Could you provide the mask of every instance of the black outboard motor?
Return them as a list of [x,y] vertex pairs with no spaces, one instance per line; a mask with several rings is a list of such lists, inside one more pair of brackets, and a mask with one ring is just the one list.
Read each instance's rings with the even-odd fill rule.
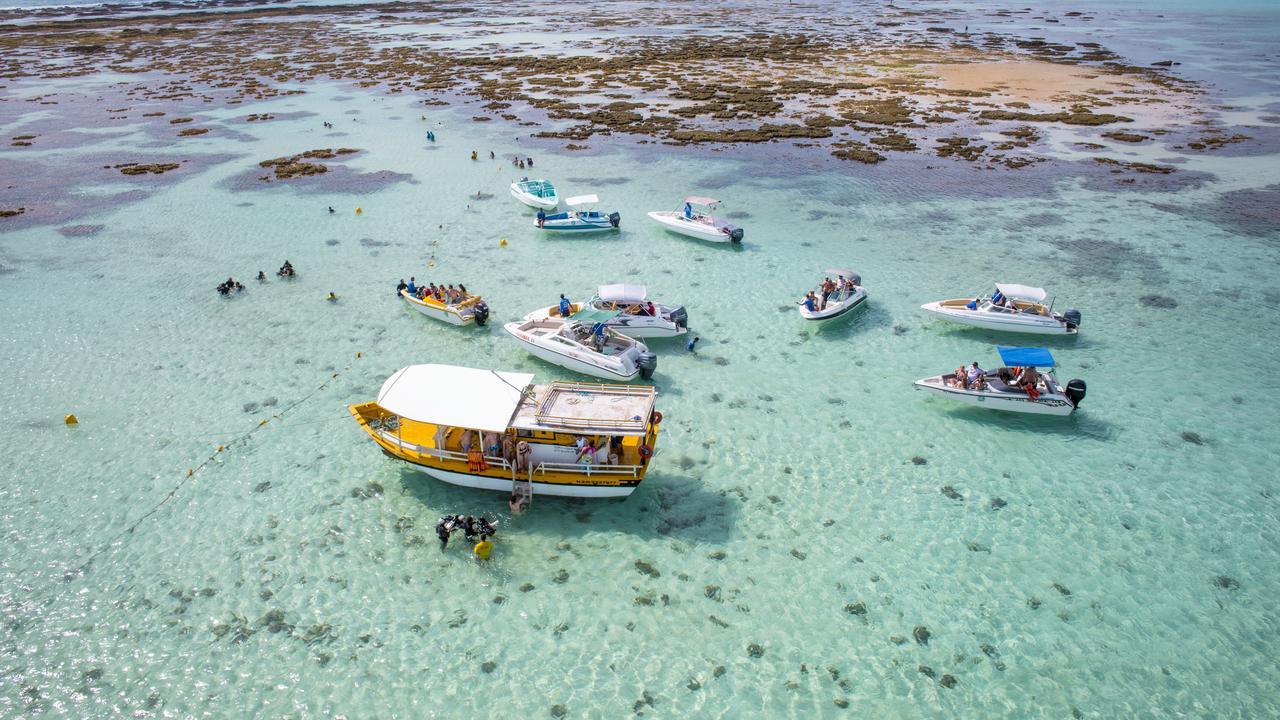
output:
[[688,327],[687,312],[684,306],[679,306],[671,310],[670,315],[670,321],[679,327],[687,329]]
[[620,225],[620,221],[621,217],[619,212],[613,212],[608,215],[608,219],[613,228],[618,228]]
[[1066,310],[1063,314],[1063,318],[1069,330],[1070,329],[1077,329],[1081,323],[1081,314],[1079,310],[1073,308]]
[[1066,387],[1065,394],[1072,403],[1074,407],[1078,407],[1086,395],[1086,384],[1083,380],[1077,379],[1071,379]]
[[651,378],[657,366],[657,357],[653,352],[641,352],[637,360],[637,365],[640,375],[643,379],[647,379]]
[[741,228],[733,228],[730,233],[730,238],[731,242],[736,244],[741,242],[744,236],[744,230]]
[[488,305],[482,301],[476,304],[473,309],[473,315],[476,325],[481,326],[486,325],[490,313]]

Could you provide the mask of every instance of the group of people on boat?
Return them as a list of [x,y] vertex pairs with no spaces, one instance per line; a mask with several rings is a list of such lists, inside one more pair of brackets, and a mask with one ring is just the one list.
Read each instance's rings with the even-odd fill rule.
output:
[[[1041,393],[1040,387],[1043,378],[1034,366],[1021,367],[998,367],[996,374],[1000,381],[1010,387],[1019,389],[1026,393],[1029,401],[1035,401]],[[987,372],[978,366],[978,362],[973,362],[969,367],[961,366],[954,371],[949,382],[953,388],[980,391],[988,388]]]
[[954,387],[961,389],[982,390],[987,387],[986,376],[986,371],[979,367],[976,361],[966,368],[963,364],[954,371],[950,384]]
[[437,286],[434,282],[427,285],[416,285],[416,277],[411,277],[408,283],[401,279],[396,288],[396,294],[400,295],[402,291],[406,291],[411,295],[420,300],[431,298],[439,302],[449,305],[455,305],[462,302],[470,296],[464,285],[460,284],[455,288],[453,284]]
[[462,531],[467,542],[473,544],[473,552],[479,559],[488,559],[493,546],[489,538],[496,534],[497,522],[492,522],[483,517],[452,515],[442,516],[436,526],[436,533],[441,545],[441,551],[445,550],[454,531]]
[[843,276],[838,276],[838,280],[834,281],[825,276],[816,291],[808,291],[802,303],[810,313],[825,310],[830,297],[838,293],[851,293],[856,289],[856,285],[852,279],[847,279]]

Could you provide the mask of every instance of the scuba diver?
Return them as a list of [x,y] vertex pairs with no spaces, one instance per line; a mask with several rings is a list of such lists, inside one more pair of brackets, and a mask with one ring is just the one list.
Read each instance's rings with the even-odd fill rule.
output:
[[453,515],[444,515],[438,522],[436,526],[436,533],[441,545],[441,550],[444,551],[447,547],[452,531],[458,528],[457,522],[458,518]]

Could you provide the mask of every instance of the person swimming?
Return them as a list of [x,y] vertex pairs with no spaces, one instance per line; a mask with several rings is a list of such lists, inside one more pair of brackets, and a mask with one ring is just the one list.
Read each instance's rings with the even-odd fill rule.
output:
[[264,271],[260,270],[257,276],[257,280],[260,282],[267,282],[268,280],[267,276],[266,276]]
[[408,289],[408,285],[405,283],[404,279],[401,279],[396,287],[396,294],[399,295],[404,291]]

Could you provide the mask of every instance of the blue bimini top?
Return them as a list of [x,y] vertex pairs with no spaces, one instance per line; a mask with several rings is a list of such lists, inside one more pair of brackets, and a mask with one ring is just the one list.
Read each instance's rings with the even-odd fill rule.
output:
[[1003,363],[1008,366],[1037,367],[1054,367],[1056,364],[1049,350],[1045,348],[1026,348],[998,346],[997,349]]

